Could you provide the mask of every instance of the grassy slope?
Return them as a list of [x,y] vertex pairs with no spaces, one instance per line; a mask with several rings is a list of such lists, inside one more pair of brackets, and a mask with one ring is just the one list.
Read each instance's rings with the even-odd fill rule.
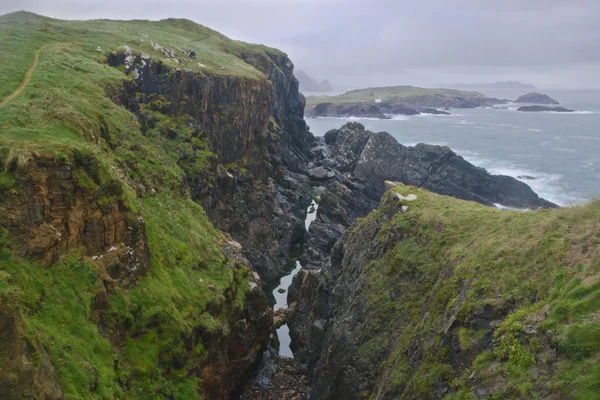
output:
[[484,95],[476,92],[451,89],[437,89],[423,88],[411,86],[393,86],[389,87],[380,87],[352,90],[340,95],[334,96],[307,96],[307,105],[314,105],[320,103],[330,103],[337,104],[359,102],[366,102],[371,103],[378,98],[384,101],[391,101],[400,100],[404,98],[420,96],[426,95],[448,97],[485,97]]
[[[205,354],[201,344],[181,369],[167,371],[161,368],[184,351],[183,337],[195,327],[203,326],[205,330],[226,333],[228,313],[243,304],[243,293],[248,286],[245,268],[229,268],[220,249],[220,236],[209,223],[202,208],[190,200],[180,178],[186,173],[203,171],[211,154],[205,142],[193,137],[182,119],[176,119],[153,112],[160,122],[143,136],[135,116],[110,101],[105,94],[105,87],[119,87],[126,77],[121,70],[105,65],[105,54],[96,50],[112,51],[123,45],[174,65],[150,47],[149,39],[173,49],[195,50],[198,57],[182,66],[206,74],[223,74],[252,79],[266,79],[263,75],[235,55],[249,51],[262,52],[265,48],[233,41],[205,27],[183,20],[117,22],[113,21],[70,22],[53,20],[27,13],[17,13],[0,17],[0,98],[4,98],[19,86],[32,61],[36,50],[41,49],[39,64],[23,92],[0,110],[0,202],[18,191],[13,175],[14,168],[24,168],[38,157],[52,158],[59,164],[81,165],[81,159],[89,166],[75,171],[77,183],[93,195],[109,182],[122,186],[121,201],[145,218],[151,259],[151,271],[133,290],[119,290],[112,296],[109,311],[116,329],[125,329],[129,332],[145,332],[142,336],[129,339],[123,348],[114,350],[106,339],[99,334],[89,309],[97,290],[93,264],[74,253],[49,269],[43,269],[17,256],[6,230],[0,232],[0,295],[12,297],[23,309],[30,338],[44,344],[57,370],[67,398],[193,398],[199,381],[189,372]],[[230,304],[220,317],[213,317],[204,311],[208,302]],[[129,182],[135,182],[156,190],[159,195],[137,197]],[[191,164],[178,164],[176,157],[182,150],[198,152],[199,158]],[[177,129],[181,140],[169,142],[160,132],[165,127]],[[226,298],[226,288],[240,288],[237,299]],[[101,197],[98,202],[116,201],[116,197]],[[114,356],[119,356],[119,367],[114,369]]]
[[[383,242],[393,232],[407,238],[397,243],[382,259],[372,261],[366,268],[368,304],[372,321],[365,331],[373,337],[362,345],[359,353],[368,360],[390,344],[389,337],[395,337],[391,353],[383,364],[388,388],[402,388],[416,398],[430,398],[437,379],[451,380],[456,392],[452,399],[475,399],[471,373],[476,370],[476,379],[484,384],[496,398],[541,398],[540,387],[546,386],[551,393],[579,399],[600,399],[600,316],[600,200],[580,207],[530,212],[498,210],[401,185],[393,190],[404,195],[415,193],[419,199],[408,203],[408,213],[398,213],[385,224],[377,237]],[[441,342],[441,335],[450,316],[455,315],[459,323],[486,304],[498,309],[508,307],[511,313],[496,330],[494,350],[481,352],[462,376],[452,381],[452,369],[448,363],[448,345]],[[458,332],[461,348],[466,352],[482,339],[483,333],[459,327]],[[423,363],[413,372],[406,356],[415,345],[415,341],[423,346]],[[381,217],[382,209],[374,212],[355,226],[353,234],[358,234],[360,226]],[[535,334],[527,334],[524,327],[532,324],[537,330]],[[533,376],[536,368],[551,374],[542,373],[538,381]],[[438,332],[435,341],[426,340],[432,330]],[[551,356],[552,345],[558,350],[558,360]],[[391,201],[392,192],[387,194],[387,201]],[[544,306],[549,307],[545,317]],[[466,294],[460,299],[461,290]]]

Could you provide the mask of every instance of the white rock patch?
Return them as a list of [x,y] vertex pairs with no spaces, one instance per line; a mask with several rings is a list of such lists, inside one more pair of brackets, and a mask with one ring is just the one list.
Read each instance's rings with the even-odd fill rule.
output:
[[403,194],[397,193],[396,193],[395,197],[399,200],[413,201],[417,199],[417,196],[414,194],[409,194],[406,196],[401,195]]

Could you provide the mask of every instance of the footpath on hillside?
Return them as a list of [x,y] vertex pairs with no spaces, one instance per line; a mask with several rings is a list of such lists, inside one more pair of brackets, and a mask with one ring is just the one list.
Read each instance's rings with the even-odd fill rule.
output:
[[0,102],[0,107],[3,107],[21,93],[28,85],[30,81],[32,75],[38,65],[40,53],[41,49],[37,49],[34,54],[34,59],[32,64],[26,73],[24,78],[19,87],[13,92]]

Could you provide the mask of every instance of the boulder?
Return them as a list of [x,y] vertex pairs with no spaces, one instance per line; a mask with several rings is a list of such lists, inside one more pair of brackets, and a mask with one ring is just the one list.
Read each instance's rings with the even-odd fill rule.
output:
[[328,178],[332,176],[329,175],[331,171],[322,166],[321,166],[308,170],[309,177],[316,180],[323,180]]

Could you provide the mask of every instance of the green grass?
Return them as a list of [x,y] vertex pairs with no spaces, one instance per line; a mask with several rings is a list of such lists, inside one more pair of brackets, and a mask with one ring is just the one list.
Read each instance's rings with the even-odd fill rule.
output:
[[457,96],[471,98],[475,97],[480,98],[486,96],[476,92],[451,89],[437,89],[423,88],[411,86],[391,86],[389,87],[378,87],[352,90],[348,91],[343,94],[334,96],[307,96],[307,105],[310,106],[320,103],[328,103],[337,104],[361,102],[373,103],[375,99],[380,99],[385,102],[400,101],[406,101],[419,96],[436,96],[440,97],[455,98]]
[[[187,20],[139,21],[64,21],[51,19],[23,12],[0,16],[0,63],[4,66],[0,78],[0,100],[12,93],[20,84],[33,59],[34,51],[41,49],[39,64],[28,87],[6,106],[0,108],[0,127],[2,131],[0,154],[4,160],[15,154],[24,159],[35,151],[51,152],[78,147],[90,148],[98,140],[97,136],[101,126],[106,125],[111,132],[123,131],[137,124],[133,116],[115,105],[106,97],[106,87],[119,87],[125,77],[120,70],[106,65],[106,54],[128,45],[134,52],[147,54],[173,68],[183,68],[208,76],[226,75],[248,79],[265,80],[265,75],[239,58],[246,53],[266,56],[265,52],[281,54],[278,50],[231,40],[212,30]],[[150,44],[150,40],[176,52],[182,63],[178,65]],[[197,55],[195,60],[188,59],[183,53],[193,49]]]
[[[23,312],[30,340],[38,340],[46,347],[67,399],[159,398],[180,399],[196,398],[201,381],[195,374],[207,354],[204,342],[191,349],[186,345],[198,331],[210,332],[217,343],[230,332],[228,321],[243,308],[248,286],[248,269],[222,255],[222,235],[209,223],[202,207],[191,200],[184,176],[203,177],[209,186],[216,160],[203,136],[186,125],[186,116],[173,117],[160,113],[160,99],[142,106],[142,111],[152,116],[156,123],[143,134],[136,116],[109,100],[107,89],[119,89],[127,78],[122,69],[106,66],[106,54],[124,45],[173,67],[190,69],[208,77],[223,75],[253,80],[265,80],[266,76],[239,58],[246,52],[267,58],[266,53],[281,54],[278,50],[231,40],[216,32],[187,20],[143,21],[60,21],[25,13],[15,13],[0,17],[0,64],[0,100],[16,90],[33,60],[34,51],[41,48],[39,64],[26,88],[0,111],[0,202],[14,202],[22,189],[16,176],[22,176],[37,163],[69,165],[82,200],[99,209],[122,202],[135,218],[138,214],[145,219],[151,270],[132,288],[115,287],[107,308],[99,314],[91,312],[102,273],[91,259],[81,256],[76,249],[47,270],[19,256],[18,240],[0,226],[0,293],[14,296]],[[151,47],[149,40],[179,52],[184,63],[178,65]],[[124,335],[124,341],[112,343],[97,330],[99,325]],[[179,49],[196,51],[196,60],[186,60]],[[178,134],[175,140],[170,135],[171,130]],[[195,157],[180,157],[184,152]]]
[[[580,399],[596,398],[600,368],[595,368],[600,351],[600,200],[580,207],[530,212],[499,210],[431,193],[421,189],[400,185],[392,190],[404,195],[414,193],[418,199],[407,203],[408,213],[389,213],[394,207],[393,193],[387,193],[382,207],[355,225],[349,239],[377,226],[377,241],[390,250],[365,266],[366,287],[362,290],[366,298],[369,324],[358,333],[362,344],[358,355],[368,362],[385,359],[379,367],[389,394],[409,398],[432,398],[437,382],[453,382],[453,398],[467,398],[474,393],[473,382],[469,377],[472,371],[504,398],[537,398],[541,396],[540,384],[548,384],[553,393]],[[485,331],[472,330],[463,323],[468,317],[485,306],[491,307],[504,316],[494,335],[494,345],[486,351],[481,351]],[[451,315],[456,317],[456,327],[448,334],[456,335],[461,348],[470,358],[472,365],[465,370],[448,371],[449,347],[444,333]],[[536,381],[532,377],[533,368],[546,362],[556,362],[557,371]],[[423,350],[423,359],[414,371],[406,355],[416,348]],[[550,358],[552,342],[558,346],[558,362]],[[499,367],[490,371],[490,362],[499,362]],[[534,326],[535,334],[526,333]]]

